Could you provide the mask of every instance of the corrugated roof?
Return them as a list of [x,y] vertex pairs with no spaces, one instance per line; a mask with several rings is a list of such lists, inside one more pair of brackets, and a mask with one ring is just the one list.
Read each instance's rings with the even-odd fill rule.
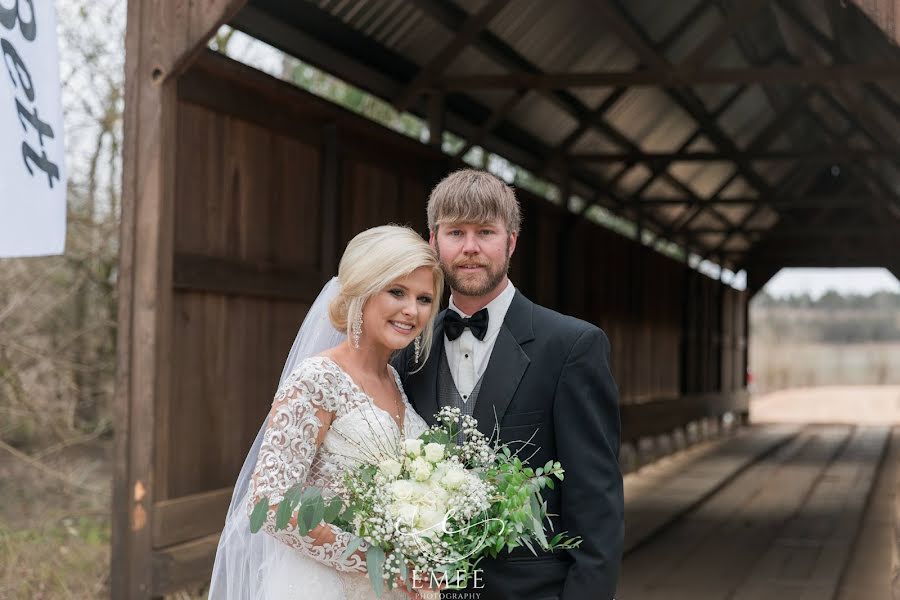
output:
[[[801,207],[785,207],[786,200],[815,193],[824,197],[855,193],[869,200],[854,209],[854,226],[900,227],[897,175],[888,158],[856,166],[849,156],[787,159],[787,153],[845,147],[876,148],[879,135],[890,144],[900,124],[899,84],[894,81],[871,83],[818,83],[809,89],[797,84],[712,84],[679,86],[583,87],[556,90],[527,87],[519,101],[509,103],[517,90],[473,86],[450,92],[446,100],[448,128],[466,139],[503,105],[511,107],[480,145],[548,179],[560,179],[559,164],[569,165],[574,192],[583,198],[605,198],[609,192],[644,210],[650,230],[666,230],[678,241],[729,266],[746,266],[758,248],[768,257],[784,247],[783,264],[806,260],[778,236],[764,237],[766,227],[814,237],[815,232],[801,231],[805,222],[839,227],[846,210],[806,203]],[[680,2],[596,0],[510,0],[443,64],[433,65],[481,11],[495,8],[493,0],[252,0],[234,25],[395,103],[425,69],[432,75],[412,96],[408,109],[424,115],[423,92],[457,76],[621,72],[678,64],[689,59],[702,41],[733,22],[732,30],[703,59],[698,69],[737,69],[761,65],[900,64],[897,48],[858,10],[812,0],[757,2],[750,0]],[[884,259],[886,245],[878,235],[858,243],[863,261]],[[833,165],[842,165],[842,176],[831,176]],[[700,208],[697,200],[722,199]],[[266,28],[265,23],[278,22],[289,27]],[[793,111],[779,123],[776,117],[785,110]],[[755,198],[772,204],[750,204]],[[703,159],[684,155],[702,152]]]

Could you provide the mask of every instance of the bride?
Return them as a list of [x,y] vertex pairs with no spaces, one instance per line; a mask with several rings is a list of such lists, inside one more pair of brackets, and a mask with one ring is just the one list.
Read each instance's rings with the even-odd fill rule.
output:
[[[326,500],[334,496],[345,469],[353,467],[364,452],[421,435],[428,427],[408,403],[397,374],[389,364],[392,353],[414,343],[419,368],[426,361],[444,278],[435,251],[412,229],[392,225],[372,228],[352,238],[340,262],[338,275],[327,284],[307,314],[288,357],[272,406],[239,475],[217,551],[209,595],[210,600],[343,600],[375,598],[366,570],[365,545],[345,557],[353,534],[323,523],[304,536],[296,531],[296,517],[287,529],[275,530],[275,513],[285,492],[298,483],[321,488]],[[267,495],[270,505],[265,524],[258,534],[250,534],[249,515],[258,500]],[[404,588],[382,593],[382,598],[417,598],[419,592],[435,595],[433,590]]]

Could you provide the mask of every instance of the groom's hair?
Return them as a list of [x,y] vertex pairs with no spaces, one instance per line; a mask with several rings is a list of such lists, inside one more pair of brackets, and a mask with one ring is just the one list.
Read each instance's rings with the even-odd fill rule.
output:
[[452,173],[439,182],[431,192],[427,207],[428,228],[435,233],[439,225],[450,223],[474,223],[479,224],[497,220],[503,223],[509,233],[519,233],[521,218],[519,204],[511,187],[497,177],[485,171],[470,169],[464,169]]

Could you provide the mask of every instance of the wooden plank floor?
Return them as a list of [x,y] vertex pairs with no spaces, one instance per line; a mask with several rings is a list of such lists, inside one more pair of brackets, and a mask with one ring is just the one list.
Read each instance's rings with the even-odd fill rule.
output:
[[724,441],[708,453],[684,459],[667,473],[648,473],[648,483],[626,482],[626,551],[617,597],[621,600],[756,600],[780,598],[825,600],[835,598],[845,572],[849,574],[857,538],[879,470],[890,433],[888,426],[754,427],[739,436]]
[[[842,577],[836,600],[867,600],[893,597],[887,574],[891,573],[892,562],[891,548],[899,541],[895,538],[900,532],[900,512],[896,512],[900,504],[898,497],[900,493],[900,427],[894,427],[888,448],[868,503],[852,555]],[[894,590],[895,598],[900,598],[900,588]]]

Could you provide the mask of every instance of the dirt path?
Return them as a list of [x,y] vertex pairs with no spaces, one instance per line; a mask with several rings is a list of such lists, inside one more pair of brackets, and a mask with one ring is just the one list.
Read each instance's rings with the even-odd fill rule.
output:
[[829,386],[831,387],[792,388],[754,397],[750,407],[750,418],[753,423],[838,423],[868,425],[900,425],[900,386]]

